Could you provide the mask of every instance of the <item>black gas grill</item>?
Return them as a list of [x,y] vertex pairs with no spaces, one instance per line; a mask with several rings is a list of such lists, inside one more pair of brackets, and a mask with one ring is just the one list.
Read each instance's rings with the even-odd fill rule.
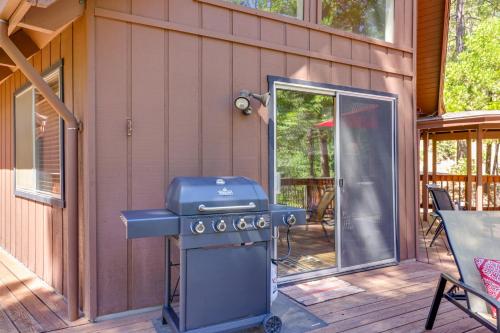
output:
[[126,225],[127,238],[168,236],[166,251],[166,289],[162,320],[169,323],[175,332],[229,332],[263,324],[267,332],[279,332],[282,322],[270,313],[270,298],[272,239],[272,227],[282,225],[305,224],[305,210],[279,205],[270,205],[266,194],[255,181],[242,177],[179,177],[171,182],[166,197],[166,209],[122,212],[122,219]]

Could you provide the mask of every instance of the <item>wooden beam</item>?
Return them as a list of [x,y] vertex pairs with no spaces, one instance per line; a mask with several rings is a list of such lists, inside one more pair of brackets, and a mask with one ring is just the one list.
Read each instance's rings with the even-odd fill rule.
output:
[[425,132],[423,136],[423,171],[422,192],[423,214],[423,220],[426,221],[428,220],[428,208],[429,202],[428,191],[426,186],[429,182],[428,163],[429,141],[429,133]]
[[467,168],[467,175],[466,190],[465,188],[466,194],[466,204],[469,210],[472,206],[472,177],[473,179],[472,170],[472,132],[468,132],[467,135],[467,162],[466,160]]
[[[31,57],[35,53],[39,51],[39,49],[29,36],[23,31],[19,30],[10,37],[11,39],[25,57],[27,58]],[[15,64],[5,52],[3,49],[0,49],[0,65],[5,66],[11,68],[16,68]]]
[[0,13],[2,13],[7,6],[9,1],[7,0],[0,0]]
[[18,24],[19,27],[37,31],[48,34],[54,33],[59,29],[83,15],[85,7],[83,2],[74,0],[71,1],[67,0],[65,1],[58,1],[47,8],[34,7],[28,12],[25,15]]
[[[10,36],[11,39],[25,57],[28,58],[40,50],[32,40],[23,30],[20,30]],[[5,52],[3,49],[0,49],[0,67],[6,68],[8,70],[2,70],[0,73],[0,80],[2,80],[8,76],[14,71],[17,66]]]
[[15,63],[10,59],[3,49],[0,49],[0,66],[8,67],[12,69],[16,67]]
[[31,38],[25,31],[21,30],[19,30],[10,37],[12,41],[26,58],[28,58],[40,50],[39,48]]
[[15,31],[18,26],[19,22],[23,19],[26,14],[31,7],[31,3],[25,0],[22,0],[9,19],[8,35],[10,36]]
[[[442,141],[459,140],[466,140],[468,137],[468,133],[472,131],[470,129],[469,131],[451,132],[434,133],[430,134],[430,140]],[[483,137],[483,139],[500,139],[500,131],[495,129],[491,130],[484,130]]]
[[12,74],[12,70],[8,67],[1,66],[0,69],[0,82],[1,82],[5,79]]
[[482,155],[482,151],[483,131],[480,127],[477,132],[476,151],[477,156],[476,157],[476,163],[477,161],[476,170],[477,174],[476,179],[476,206],[478,211],[482,211],[483,205],[483,186],[482,175],[483,171],[482,168],[483,160]]

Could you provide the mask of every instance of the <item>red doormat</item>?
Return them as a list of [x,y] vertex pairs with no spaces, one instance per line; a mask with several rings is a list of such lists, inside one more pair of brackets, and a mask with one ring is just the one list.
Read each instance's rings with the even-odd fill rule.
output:
[[300,283],[280,288],[279,291],[305,306],[307,306],[331,300],[366,291],[349,283],[334,277],[328,277],[328,278]]

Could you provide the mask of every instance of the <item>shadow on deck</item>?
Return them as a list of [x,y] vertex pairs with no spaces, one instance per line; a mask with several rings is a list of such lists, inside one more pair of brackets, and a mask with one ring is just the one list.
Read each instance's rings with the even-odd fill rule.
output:
[[[426,318],[440,271],[454,272],[453,258],[447,253],[441,238],[433,248],[426,247],[430,239],[424,239],[422,230],[417,261],[410,261],[394,266],[342,276],[341,279],[367,291],[309,306],[306,309],[329,325],[312,332],[325,332],[423,332]],[[166,328],[160,326],[160,310],[92,323],[82,319],[73,323],[66,321],[65,304],[62,298],[4,251],[0,249],[0,332],[56,331],[61,332],[171,332]],[[477,322],[446,301],[443,301],[433,332],[487,332]],[[421,229],[426,230],[426,223],[421,223]]]

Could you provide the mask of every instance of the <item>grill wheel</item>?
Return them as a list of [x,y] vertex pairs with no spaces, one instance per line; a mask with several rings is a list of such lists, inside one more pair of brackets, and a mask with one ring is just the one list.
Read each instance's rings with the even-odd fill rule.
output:
[[264,319],[263,324],[265,333],[278,333],[280,332],[282,327],[282,323],[281,319],[277,316],[273,315],[269,315]]

